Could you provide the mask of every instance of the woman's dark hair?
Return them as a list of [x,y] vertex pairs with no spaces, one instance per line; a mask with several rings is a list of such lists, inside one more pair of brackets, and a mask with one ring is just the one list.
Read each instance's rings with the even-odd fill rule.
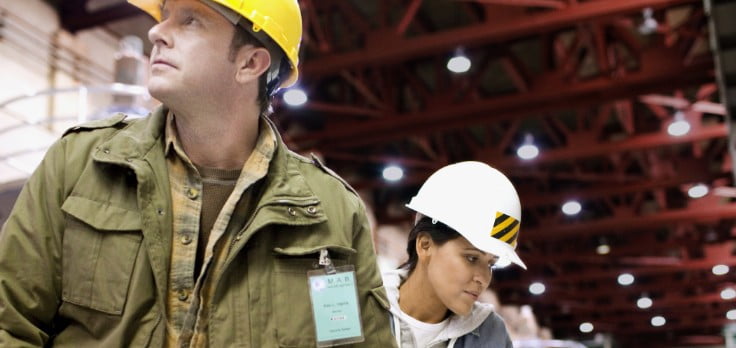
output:
[[416,267],[418,260],[418,256],[416,250],[416,243],[418,236],[422,233],[427,233],[436,245],[440,246],[447,242],[456,238],[461,237],[459,233],[450,227],[439,221],[433,223],[431,218],[423,216],[415,225],[410,232],[408,238],[407,249],[406,249],[409,256],[408,260],[403,264],[400,267],[408,270],[410,275]]

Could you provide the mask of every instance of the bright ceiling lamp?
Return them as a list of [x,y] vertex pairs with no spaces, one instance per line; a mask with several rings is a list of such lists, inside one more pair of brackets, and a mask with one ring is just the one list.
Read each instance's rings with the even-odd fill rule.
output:
[[643,296],[637,300],[637,307],[642,309],[646,309],[651,307],[653,303],[653,302],[650,298],[646,296]]
[[655,316],[651,318],[651,325],[657,327],[658,327],[662,326],[666,324],[666,319],[662,316]]
[[723,290],[722,290],[720,294],[721,298],[725,300],[731,300],[735,298],[736,298],[736,290],[735,290],[732,288],[727,288]]
[[403,169],[395,165],[390,165],[390,166],[385,167],[382,174],[384,179],[388,181],[394,182],[398,181],[402,179],[404,174]]
[[638,30],[642,35],[649,35],[655,33],[658,27],[658,22],[653,16],[653,12],[652,8],[645,8],[642,12],[642,23],[639,25]]
[[543,294],[546,290],[546,289],[545,285],[540,282],[533,282],[529,287],[530,294],[531,293],[535,295],[539,295]]
[[610,253],[610,247],[605,238],[601,238],[599,244],[596,248],[596,253],[600,255],[605,255],[609,253]]
[[470,68],[472,64],[470,60],[464,53],[462,49],[458,49],[453,57],[448,60],[447,65],[448,70],[454,73],[463,73],[467,72]]
[[286,103],[291,106],[300,106],[304,104],[308,101],[308,97],[304,91],[298,88],[290,88],[283,94],[283,98]]
[[634,276],[632,274],[628,273],[624,273],[619,275],[617,280],[620,285],[627,286],[633,284],[634,280]]
[[593,331],[594,327],[592,323],[588,322],[584,322],[580,324],[579,327],[580,332],[585,333],[589,333]]
[[573,215],[577,215],[581,211],[582,207],[580,203],[579,202],[574,200],[570,200],[563,204],[562,209],[563,213],[569,216]]
[[730,270],[730,268],[728,265],[721,264],[713,266],[712,271],[713,274],[716,275],[723,275],[727,274]]
[[732,320],[736,320],[736,309],[731,309],[733,310],[729,310],[726,315],[727,319]]
[[709,190],[707,185],[700,183],[693,186],[689,189],[688,188],[688,193],[689,197],[694,198],[699,198],[703,197],[708,194]]
[[683,112],[678,110],[674,115],[674,119],[669,125],[667,129],[668,133],[673,136],[682,136],[690,132],[691,127],[690,123],[686,120]]
[[526,134],[524,142],[517,150],[517,156],[522,159],[526,160],[530,160],[535,158],[539,155],[539,151],[538,147],[534,143],[534,137],[530,134]]

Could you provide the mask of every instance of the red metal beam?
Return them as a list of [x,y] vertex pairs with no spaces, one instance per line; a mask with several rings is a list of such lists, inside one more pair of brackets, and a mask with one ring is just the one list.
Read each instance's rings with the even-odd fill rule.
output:
[[505,23],[489,22],[417,37],[410,39],[402,39],[398,36],[385,38],[379,47],[366,47],[345,53],[326,55],[305,63],[303,70],[304,76],[311,77],[336,73],[342,70],[360,66],[376,66],[394,63],[424,56],[431,56],[443,51],[450,52],[460,45],[469,48],[555,30],[583,22],[637,12],[646,7],[661,8],[700,2],[696,0],[617,0],[615,1],[588,1],[556,11],[551,11],[522,18],[514,18]]
[[[321,112],[338,118],[343,117],[347,117],[351,118],[356,117],[380,117],[383,113],[379,110],[351,105],[347,105],[335,104],[317,101],[310,101],[301,108]],[[287,114],[294,113],[294,111],[286,109],[288,110],[282,111]]]
[[316,142],[325,142],[332,148],[361,146],[405,138],[411,135],[424,135],[428,133],[458,128],[474,124],[507,119],[515,119],[531,113],[544,112],[593,105],[675,87],[712,82],[713,78],[710,72],[712,61],[684,67],[670,48],[645,52],[642,58],[642,70],[630,73],[614,80],[607,77],[603,77],[572,83],[553,73],[539,77],[530,92],[498,97],[492,97],[472,103],[448,104],[444,107],[434,106],[430,110],[409,114],[387,114],[379,120],[367,121],[357,127],[353,124],[346,126],[336,126],[321,132],[315,132],[295,139],[295,144],[310,147]]
[[502,168],[534,166],[547,163],[573,160],[583,158],[601,156],[668,145],[689,143],[718,138],[726,138],[728,131],[728,127],[725,123],[711,126],[701,127],[681,137],[674,137],[664,132],[632,136],[625,140],[608,142],[575,147],[568,147],[556,149],[542,150],[537,158],[532,161],[527,161],[514,157],[507,157],[501,158],[495,157],[491,154],[482,153],[476,158]]
[[424,0],[413,0],[410,4],[396,29],[397,34],[402,35],[408,28],[415,16],[423,1]]
[[561,224],[556,223],[542,227],[524,230],[524,239],[531,241],[540,241],[567,238],[584,235],[590,237],[600,234],[615,232],[620,234],[640,232],[653,226],[663,226],[689,222],[715,221],[725,219],[736,219],[736,204],[720,205],[722,206],[692,208],[666,211],[642,216],[620,217],[615,217],[600,219],[588,222]]
[[484,4],[495,5],[517,6],[530,7],[540,7],[557,9],[561,9],[567,7],[567,4],[559,0],[457,0],[460,1],[472,1]]

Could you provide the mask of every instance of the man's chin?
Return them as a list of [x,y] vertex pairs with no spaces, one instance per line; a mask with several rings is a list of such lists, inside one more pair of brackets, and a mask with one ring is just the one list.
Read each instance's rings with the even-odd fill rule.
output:
[[148,86],[148,91],[151,96],[152,97],[157,100],[165,104],[168,99],[170,99],[171,91],[168,90],[162,86],[157,85],[153,85],[149,83]]

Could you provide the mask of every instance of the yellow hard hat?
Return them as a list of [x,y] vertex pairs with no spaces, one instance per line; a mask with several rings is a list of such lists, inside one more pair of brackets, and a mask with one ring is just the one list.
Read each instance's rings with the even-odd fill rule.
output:
[[[279,84],[283,88],[293,85],[298,80],[298,55],[302,33],[302,21],[300,9],[297,0],[209,0],[231,10],[253,23],[251,30],[256,33],[262,30],[280,47],[289,62],[291,70],[287,78]],[[159,22],[161,18],[161,7],[164,0],[126,0],[131,4],[145,11]]]

